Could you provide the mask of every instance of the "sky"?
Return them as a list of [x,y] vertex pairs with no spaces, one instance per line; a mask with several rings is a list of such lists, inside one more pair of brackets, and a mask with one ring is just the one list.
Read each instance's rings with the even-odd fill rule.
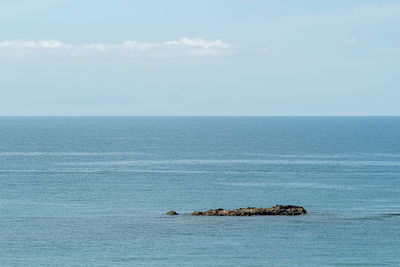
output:
[[400,1],[338,0],[333,1],[303,0],[274,1],[270,0],[148,0],[144,1],[126,0],[105,1],[101,0],[1,0],[0,5],[0,116],[120,116],[231,116],[385,116],[400,115]]

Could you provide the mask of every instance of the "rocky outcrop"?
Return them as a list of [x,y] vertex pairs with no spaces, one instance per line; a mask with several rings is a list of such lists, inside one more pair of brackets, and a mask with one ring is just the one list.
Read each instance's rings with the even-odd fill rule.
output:
[[169,211],[165,214],[170,215],[178,215],[178,213],[172,210],[170,211]]
[[272,207],[266,208],[258,208],[252,207],[236,209],[231,210],[217,209],[213,209],[205,211],[195,211],[190,215],[199,216],[239,216],[268,215],[280,215],[293,216],[300,215],[308,213],[303,207],[290,205],[277,205]]

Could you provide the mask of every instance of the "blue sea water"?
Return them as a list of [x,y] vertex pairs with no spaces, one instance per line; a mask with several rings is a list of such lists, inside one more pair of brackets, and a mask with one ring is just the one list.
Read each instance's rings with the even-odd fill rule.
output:
[[[24,118],[2,117],[0,121],[0,266],[400,266],[400,117],[30,117]],[[276,204],[294,204],[304,206],[309,213],[303,216],[289,217],[191,217],[189,212],[211,208],[268,207]],[[169,210],[176,210],[180,216],[164,215]]]

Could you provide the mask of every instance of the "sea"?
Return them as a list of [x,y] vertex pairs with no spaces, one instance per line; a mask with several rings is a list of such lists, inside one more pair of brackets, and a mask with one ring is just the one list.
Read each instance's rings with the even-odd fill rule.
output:
[[[400,266],[400,117],[0,117],[0,266]],[[224,217],[190,216],[191,212],[217,208],[268,207],[278,204],[290,204],[303,206],[309,213],[299,216],[272,216]],[[165,215],[170,209],[180,214],[173,216]]]

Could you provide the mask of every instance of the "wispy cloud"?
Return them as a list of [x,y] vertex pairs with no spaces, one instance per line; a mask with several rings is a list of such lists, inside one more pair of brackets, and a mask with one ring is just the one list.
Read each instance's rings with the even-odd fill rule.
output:
[[[389,44],[397,47],[398,38],[391,37],[386,33],[390,29],[395,32],[395,27],[400,21],[400,2],[395,3],[381,4],[364,4],[356,7],[330,10],[319,12],[280,17],[270,23],[269,27],[265,27],[263,34],[268,41],[273,42],[284,40],[289,44],[288,48],[299,48],[302,53],[309,48],[311,52],[327,48],[338,49],[337,43],[340,42],[344,45],[349,46],[360,46],[360,50],[366,49],[369,51],[375,47],[385,47]],[[381,36],[384,38],[370,38],[373,36]]]
[[358,43],[358,39],[356,37],[352,37],[350,38],[345,38],[343,41],[345,45],[352,46],[356,45]]
[[400,53],[400,48],[377,48],[379,49],[375,49],[374,52],[381,53]]
[[142,57],[163,58],[176,57],[199,56],[219,56],[230,55],[236,50],[236,46],[225,42],[221,40],[214,40],[210,41],[199,38],[180,38],[182,39],[162,42],[148,42],[126,41],[120,44],[93,43],[79,44],[69,44],[54,40],[26,41],[10,41],[6,40],[0,43],[0,58],[17,58],[21,59],[26,58],[55,57],[63,58],[74,57],[116,57],[133,58]]

